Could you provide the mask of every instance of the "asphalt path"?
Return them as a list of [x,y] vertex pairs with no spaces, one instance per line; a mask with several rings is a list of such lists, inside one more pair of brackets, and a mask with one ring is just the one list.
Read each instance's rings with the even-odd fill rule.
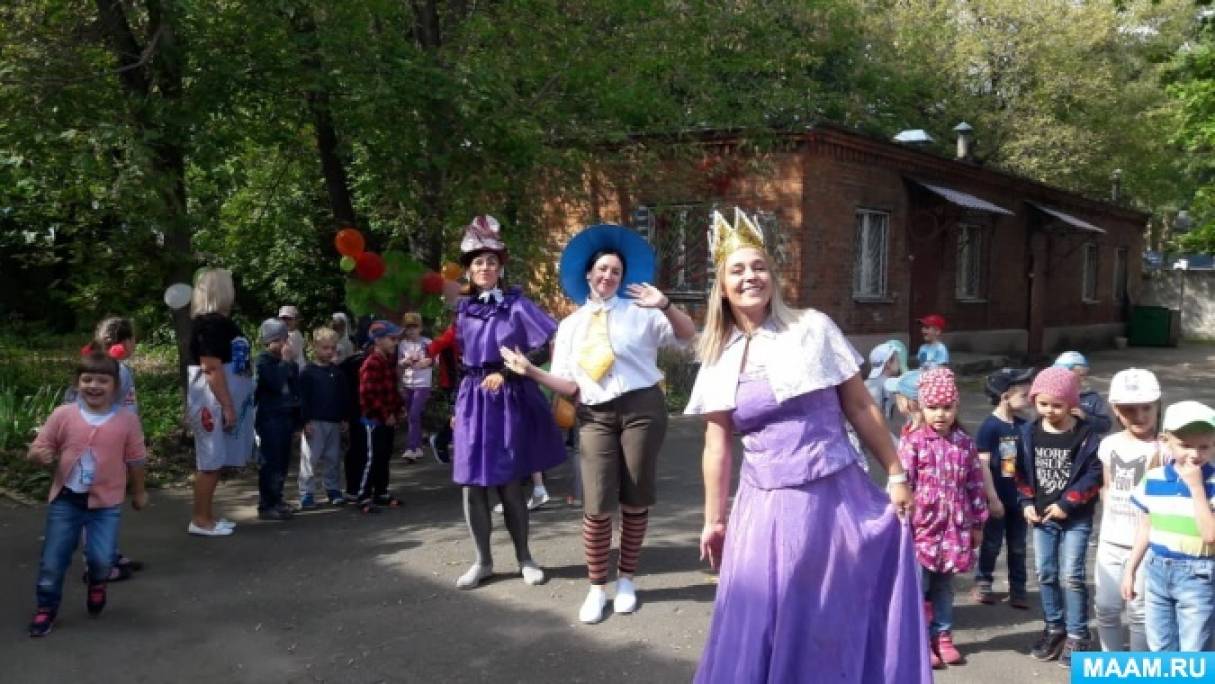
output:
[[[702,426],[698,418],[674,418],[660,461],[660,504],[654,508],[638,580],[640,607],[633,615],[610,615],[598,626],[579,625],[576,614],[586,588],[580,543],[580,509],[555,502],[532,514],[532,552],[551,577],[544,586],[526,586],[520,578],[502,521],[494,532],[495,577],[474,591],[457,591],[453,581],[471,563],[472,551],[448,468],[435,462],[393,464],[392,487],[407,502],[403,508],[365,517],[351,510],[330,508],[303,513],[286,523],[256,522],[256,483],[247,477],[226,481],[219,490],[219,509],[240,524],[232,538],[206,539],[186,535],[190,501],[188,489],[156,490],[149,510],[123,512],[122,548],[148,566],[131,581],[111,585],[108,608],[97,620],[86,616],[79,560],[70,572],[58,625],[46,639],[27,638],[45,508],[0,505],[0,625],[0,682],[532,682],[688,682],[694,673],[713,606],[716,579],[696,557],[703,503],[699,466]],[[1041,628],[1041,609],[1018,611],[1005,604],[980,606],[969,599],[970,579],[958,577],[955,639],[969,663],[938,673],[938,682],[1067,682],[1068,672],[1052,663],[1038,663],[1025,655]],[[1155,369],[1166,388],[1166,402],[1191,398],[1215,403],[1215,346],[1189,346],[1178,349],[1106,351],[1093,356],[1093,386],[1103,390],[1114,371],[1133,365]],[[963,381],[963,420],[976,427],[989,409],[974,380]],[[572,486],[568,463],[550,473],[549,489],[560,499]],[[1006,591],[1003,570],[997,570],[996,590]],[[1038,605],[1031,567],[1031,603]],[[293,476],[286,489],[295,496]]]

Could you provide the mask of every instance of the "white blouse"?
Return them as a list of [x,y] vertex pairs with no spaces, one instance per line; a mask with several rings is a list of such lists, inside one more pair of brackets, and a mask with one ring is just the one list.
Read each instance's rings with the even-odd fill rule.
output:
[[[606,403],[628,392],[656,385],[663,377],[657,365],[657,354],[660,347],[682,346],[665,314],[657,309],[637,306],[630,300],[614,297],[602,303],[590,301],[560,322],[555,339],[551,371],[553,375],[577,382],[580,402],[589,405]],[[593,381],[578,364],[578,357],[592,314],[606,308],[608,334],[615,360],[608,373],[597,382]]]
[[[842,384],[860,371],[862,358],[831,319],[819,311],[807,309],[784,330],[777,330],[771,319],[754,332],[750,347],[751,366],[762,369],[778,403],[813,391]],[[716,363],[701,365],[685,413],[691,415],[733,410],[746,345],[743,333],[736,328]]]

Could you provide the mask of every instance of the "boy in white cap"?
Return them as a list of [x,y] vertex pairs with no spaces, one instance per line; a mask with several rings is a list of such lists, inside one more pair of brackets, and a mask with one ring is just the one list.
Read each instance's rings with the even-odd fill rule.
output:
[[1122,581],[1122,596],[1129,601],[1136,595],[1135,573],[1146,554],[1145,590],[1147,644],[1152,651],[1203,651],[1215,633],[1215,585],[1211,582],[1215,569],[1215,512],[1211,509],[1215,494],[1215,467],[1210,463],[1215,447],[1215,409],[1195,401],[1182,401],[1166,408],[1163,424],[1166,445],[1173,461],[1151,470],[1135,488],[1131,502],[1144,512]]
[[1147,471],[1161,465],[1163,447],[1158,434],[1161,389],[1156,376],[1145,369],[1131,368],[1120,371],[1112,378],[1108,398],[1113,410],[1124,429],[1104,438],[1099,447],[1098,456],[1103,466],[1102,516],[1095,568],[1095,611],[1102,651],[1120,651],[1125,649],[1128,635],[1122,627],[1122,611],[1126,609],[1130,651],[1147,651],[1144,617],[1143,572],[1136,574],[1136,598],[1125,602],[1121,594],[1123,570],[1131,553],[1142,514],[1131,502],[1133,490]]
[[287,340],[284,350],[284,359],[295,363],[301,372],[306,365],[305,348],[305,340],[299,329],[299,322],[300,314],[298,308],[292,305],[285,305],[279,308],[278,318],[286,324],[288,332]]

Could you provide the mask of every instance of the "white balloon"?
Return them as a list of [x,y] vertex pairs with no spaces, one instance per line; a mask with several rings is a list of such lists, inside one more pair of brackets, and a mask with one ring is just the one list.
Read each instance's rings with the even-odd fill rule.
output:
[[164,296],[165,303],[172,309],[181,309],[189,304],[192,296],[192,289],[190,285],[183,283],[177,283],[169,286],[165,291]]

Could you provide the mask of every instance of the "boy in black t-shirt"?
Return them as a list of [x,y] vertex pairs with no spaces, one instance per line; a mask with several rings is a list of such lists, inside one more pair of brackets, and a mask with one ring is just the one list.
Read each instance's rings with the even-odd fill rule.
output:
[[1025,518],[1034,528],[1035,560],[1046,627],[1030,654],[1041,661],[1058,658],[1061,666],[1070,667],[1072,652],[1087,650],[1089,641],[1086,555],[1096,504],[1102,481],[1102,466],[1097,454],[1100,437],[1087,421],[1075,417],[1071,412],[1079,403],[1079,379],[1067,369],[1053,367],[1042,371],[1032,383],[1030,398],[1041,417],[1022,426],[1015,475],[1019,505]]
[[986,377],[985,392],[996,408],[979,427],[975,440],[979,455],[990,475],[989,509],[992,514],[985,524],[975,579],[975,600],[982,604],[995,604],[992,588],[995,567],[1003,542],[1007,540],[1007,558],[1010,607],[1028,609],[1026,559],[1027,524],[1018,501],[1015,479],[1018,437],[1024,420],[1018,415],[1027,409],[1029,384],[1033,377],[1033,369],[1004,368]]

